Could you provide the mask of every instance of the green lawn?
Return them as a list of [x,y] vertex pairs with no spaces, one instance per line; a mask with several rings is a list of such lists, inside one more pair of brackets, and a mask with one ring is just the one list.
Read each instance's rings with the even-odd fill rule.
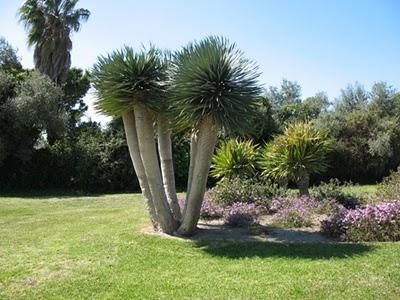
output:
[[141,196],[129,194],[92,197],[66,197],[62,198],[40,197],[0,197],[0,299],[84,299],[88,298],[105,299],[267,299],[275,298],[340,299],[400,299],[400,243],[383,243],[363,245],[340,244],[336,245],[290,245],[261,242],[213,242],[185,241],[146,235],[140,232],[148,223]]
[[377,193],[378,189],[378,185],[352,185],[354,186],[343,187],[344,191],[350,192],[356,195],[357,196],[364,197],[373,196]]

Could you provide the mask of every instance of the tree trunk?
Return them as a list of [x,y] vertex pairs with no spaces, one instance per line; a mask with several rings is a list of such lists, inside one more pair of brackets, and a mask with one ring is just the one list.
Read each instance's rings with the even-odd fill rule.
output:
[[143,195],[145,199],[146,204],[153,227],[157,230],[158,224],[158,220],[154,204],[152,199],[144,168],[140,154],[138,141],[135,120],[135,116],[132,110],[122,116],[128,147],[130,155],[140,186]]
[[163,186],[157,153],[156,145],[154,137],[154,133],[153,120],[151,115],[147,108],[142,104],[136,104],[134,107],[135,118],[140,152],[151,194],[152,199],[154,204],[161,230],[166,233],[171,234],[176,230],[177,224],[172,215]]
[[206,188],[206,185],[212,157],[217,139],[218,129],[211,118],[205,118],[200,123],[199,128],[196,154],[194,167],[191,181],[191,185],[189,189],[189,193],[186,198],[184,214],[181,225],[178,229],[178,234],[183,235],[190,235],[194,233],[200,215],[200,211]]
[[157,133],[158,137],[158,146],[161,166],[162,176],[164,187],[165,192],[170,206],[172,210],[175,220],[179,222],[182,218],[181,211],[178,201],[176,191],[174,170],[173,161],[172,151],[171,134],[169,127],[169,123],[165,116],[159,113],[157,127],[158,131]]
[[302,171],[299,175],[297,179],[297,185],[299,189],[300,196],[309,196],[309,184],[310,178],[308,173],[304,171]]
[[[188,194],[190,194],[191,184],[192,184],[193,172],[195,164],[196,156],[198,145],[198,134],[196,130],[195,132],[193,132],[191,136],[190,149],[190,161],[188,173],[188,178],[186,194],[186,199]],[[185,204],[183,214],[184,216],[186,209],[187,206]]]

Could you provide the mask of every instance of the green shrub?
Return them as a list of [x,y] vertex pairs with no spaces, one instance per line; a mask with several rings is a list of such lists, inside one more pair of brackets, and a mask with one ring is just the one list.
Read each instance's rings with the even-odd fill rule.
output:
[[223,142],[218,148],[212,160],[211,172],[209,173],[216,178],[226,178],[230,179],[235,177],[246,178],[252,177],[255,174],[256,168],[257,151],[255,146],[252,141],[243,141],[236,139],[230,139]]
[[268,181],[261,182],[253,179],[244,179],[234,178],[229,180],[228,179],[218,182],[214,188],[210,190],[210,196],[212,201],[222,206],[229,206],[237,202],[254,203],[264,206],[268,208],[273,197],[284,196],[287,191],[279,187],[279,186]]
[[384,178],[382,183],[379,185],[378,190],[378,197],[381,198],[385,199],[390,200],[400,199],[400,167],[396,170],[398,171],[393,172],[387,177]]
[[311,194],[316,200],[321,201],[332,199],[334,199],[345,207],[348,208],[354,208],[362,202],[360,198],[356,197],[353,193],[346,192],[342,189],[345,187],[348,187],[352,185],[351,183],[347,183],[341,184],[338,179],[330,179],[329,182],[321,182],[319,186],[313,187],[311,190]]

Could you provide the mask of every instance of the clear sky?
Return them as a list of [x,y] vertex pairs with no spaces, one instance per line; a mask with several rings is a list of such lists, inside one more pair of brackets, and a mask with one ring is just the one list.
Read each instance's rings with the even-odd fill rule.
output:
[[[195,39],[200,39],[208,35],[222,35],[237,43],[247,56],[258,63],[262,72],[260,82],[266,86],[279,84],[283,78],[299,82],[303,89],[303,96],[310,96],[319,91],[326,91],[331,99],[338,96],[341,89],[349,83],[360,82],[368,89],[375,81],[385,81],[400,90],[400,0],[270,0],[112,0],[80,0],[77,6],[87,8],[92,12],[88,22],[82,26],[82,30],[73,36],[72,65],[83,68],[90,68],[99,54],[104,54],[125,44],[137,47],[150,42],[162,48],[176,49]],[[32,52],[26,45],[26,35],[22,25],[17,23],[16,12],[22,1],[12,0],[0,0],[0,36],[4,36],[13,46],[17,47],[24,66],[33,67]],[[96,115],[90,105],[89,116],[97,120],[104,120]],[[86,100],[91,105],[91,95]]]

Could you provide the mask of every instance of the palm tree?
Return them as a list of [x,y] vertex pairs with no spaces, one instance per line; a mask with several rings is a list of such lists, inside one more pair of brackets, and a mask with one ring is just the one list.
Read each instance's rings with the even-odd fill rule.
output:
[[317,129],[309,122],[296,122],[288,125],[282,135],[278,136],[270,143],[265,146],[262,152],[260,163],[263,170],[263,174],[277,180],[283,180],[287,179],[292,180],[296,183],[299,189],[300,195],[309,195],[309,187],[310,175],[316,173],[318,174],[324,172],[328,167],[327,156],[331,148],[332,141],[328,137],[327,132]]
[[[177,217],[173,217],[163,183],[154,136],[155,132],[154,123],[163,113],[160,109],[165,99],[166,64],[160,57],[159,51],[152,47],[147,51],[136,53],[129,46],[114,52],[107,56],[100,57],[92,72],[93,82],[97,95],[96,105],[97,109],[111,115],[122,115],[126,135],[131,158],[144,196],[146,200],[151,218],[155,227],[159,225],[164,233],[173,233],[177,225]],[[165,127],[159,131],[166,132]],[[164,123],[160,126],[168,126]]]
[[72,48],[72,42],[70,36],[72,32],[78,32],[81,26],[81,21],[87,21],[91,13],[86,9],[75,9],[78,0],[26,0],[19,10],[20,17],[20,21],[24,23],[25,27],[28,32],[28,46],[35,46],[34,53],[34,59],[35,67],[40,72],[49,76],[55,82],[60,83],[64,81],[71,64],[71,59],[70,52]]
[[188,179],[188,187],[182,222],[177,233],[188,236],[194,232],[200,213],[200,209],[206,188],[206,184],[213,153],[217,139],[218,132],[222,128],[228,132],[235,131],[243,131],[249,128],[246,125],[250,115],[255,114],[256,101],[260,91],[257,81],[258,75],[257,68],[253,62],[243,57],[243,53],[226,39],[217,37],[209,37],[199,42],[192,43],[175,54],[172,68],[171,81],[171,104],[176,113],[176,127],[183,129],[192,128],[191,149],[191,155]]

